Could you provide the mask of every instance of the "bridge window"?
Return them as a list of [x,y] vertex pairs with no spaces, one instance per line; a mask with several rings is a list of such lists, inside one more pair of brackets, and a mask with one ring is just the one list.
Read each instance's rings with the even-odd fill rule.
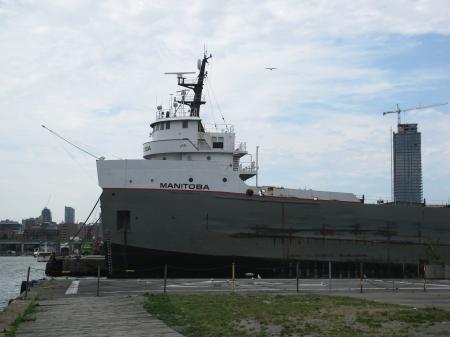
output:
[[170,129],[170,122],[168,122],[170,121],[166,122],[166,129]]
[[156,124],[154,127],[155,132],[156,131],[159,130],[159,124]]
[[224,146],[223,147],[224,138],[222,137],[212,137],[213,147],[214,148],[223,148]]
[[164,122],[160,124],[160,129],[163,130],[164,130],[165,124]]
[[117,211],[117,230],[124,230],[126,231],[130,229],[130,211],[128,210],[121,210]]
[[184,120],[182,124],[183,129],[184,128],[188,128],[188,121],[186,120]]

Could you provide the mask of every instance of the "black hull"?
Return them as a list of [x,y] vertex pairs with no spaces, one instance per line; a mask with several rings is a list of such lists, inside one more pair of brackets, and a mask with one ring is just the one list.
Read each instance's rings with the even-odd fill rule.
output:
[[168,265],[168,277],[231,278],[231,267],[234,262],[236,277],[245,277],[248,273],[265,278],[295,277],[297,262],[300,268],[300,277],[328,277],[328,263],[332,262],[332,277],[337,278],[350,278],[359,277],[362,263],[363,274],[369,277],[417,277],[421,275],[424,263],[437,264],[450,260],[450,208],[439,208],[398,205],[373,205],[266,198],[258,196],[246,196],[200,192],[108,189],[101,195],[102,223],[106,241],[111,247],[107,268],[111,277],[164,277],[164,265]]
[[[139,277],[164,278],[164,266],[167,265],[167,278],[232,278],[232,269],[234,264],[236,278],[254,277],[271,278],[296,278],[297,262],[298,264],[300,278],[327,278],[329,274],[329,261],[288,261],[276,259],[253,258],[234,256],[216,256],[168,252],[121,245],[111,244],[111,263],[107,260],[108,272],[108,276],[112,278],[134,278]],[[331,273],[333,278],[359,278],[361,270],[363,275],[370,278],[375,277],[393,278],[412,277],[422,277],[423,264],[366,263],[352,262],[341,262],[331,261]]]

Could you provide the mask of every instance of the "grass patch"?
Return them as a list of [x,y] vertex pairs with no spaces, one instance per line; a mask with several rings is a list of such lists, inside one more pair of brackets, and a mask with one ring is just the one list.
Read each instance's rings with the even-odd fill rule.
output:
[[[425,332],[433,324],[433,332],[439,332],[440,322],[450,322],[450,312],[438,309],[414,309],[403,306],[386,304],[353,298],[311,294],[289,295],[261,294],[145,294],[145,305],[147,311],[187,337],[217,337],[240,336],[245,337],[254,336],[258,337],[287,336],[364,336],[410,336],[415,333]],[[446,325],[442,324],[442,332],[447,333]]]
[[27,307],[23,313],[16,319],[14,321],[11,325],[9,330],[6,332],[5,337],[15,337],[17,329],[21,323],[28,321],[33,321],[36,319],[35,314],[39,305],[37,301],[33,300],[32,300]]

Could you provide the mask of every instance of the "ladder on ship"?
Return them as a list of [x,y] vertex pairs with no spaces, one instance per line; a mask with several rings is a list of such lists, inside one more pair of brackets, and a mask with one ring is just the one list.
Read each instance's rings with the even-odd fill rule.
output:
[[112,274],[112,260],[111,243],[110,234],[108,233],[106,242],[107,246],[107,259],[108,271],[108,275],[111,276]]

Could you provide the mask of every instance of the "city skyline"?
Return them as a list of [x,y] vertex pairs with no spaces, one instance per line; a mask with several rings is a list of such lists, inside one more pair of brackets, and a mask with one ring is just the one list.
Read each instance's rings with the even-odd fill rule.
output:
[[[45,207],[41,210],[40,215],[36,217],[32,216],[29,216],[23,217],[19,219],[0,218],[0,221],[12,221],[17,222],[21,224],[26,220],[36,219],[37,220],[41,221],[42,223],[49,222],[55,223],[58,224],[68,224],[66,223],[73,224],[79,223],[81,222],[75,220],[75,209],[72,207],[68,206],[64,206],[65,210],[64,211],[64,219],[62,220],[56,221],[54,220],[52,215],[53,213],[51,209],[47,207]],[[48,217],[46,220],[46,216],[49,216],[50,221],[48,221]],[[68,219],[73,219],[72,221],[68,221]],[[47,212],[49,211],[50,213]]]
[[[356,4],[352,1],[328,2],[285,1],[252,3],[231,1],[218,8],[205,0],[178,7],[167,3],[155,4],[142,1],[79,1],[5,2],[0,5],[1,82],[0,103],[0,154],[4,160],[0,182],[3,192],[0,196],[0,218],[23,219],[38,215],[45,206],[51,209],[56,220],[64,219],[64,205],[75,205],[79,219],[85,220],[101,193],[97,180],[95,159],[73,148],[42,128],[43,124],[95,155],[110,158],[142,158],[142,144],[148,140],[149,124],[154,118],[157,104],[166,106],[171,94],[177,90],[176,79],[163,72],[196,70],[195,60],[201,57],[205,47],[212,53],[205,90],[206,105],[201,109],[201,115],[209,127],[226,122],[234,125],[238,141],[247,142],[247,149],[254,154],[256,146],[260,146],[260,184],[364,194],[367,201],[391,198],[390,137],[397,124],[394,116],[382,116],[383,111],[394,109],[397,103],[403,109],[449,101],[450,73],[450,3],[443,1],[369,1]],[[409,112],[403,117],[404,123],[417,123],[422,134],[423,196],[430,202],[447,203],[450,196],[450,114],[448,105]]]

